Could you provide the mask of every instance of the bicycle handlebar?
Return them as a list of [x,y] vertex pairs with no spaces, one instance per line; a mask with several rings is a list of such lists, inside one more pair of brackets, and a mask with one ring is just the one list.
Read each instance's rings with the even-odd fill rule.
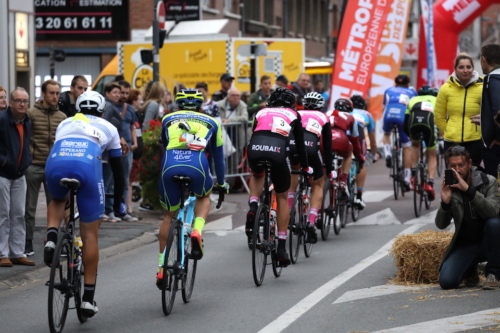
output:
[[218,186],[214,186],[213,189],[213,191],[217,191],[219,193],[219,197],[218,202],[216,206],[216,209],[218,209],[220,208],[223,201],[226,193],[224,192],[227,190]]

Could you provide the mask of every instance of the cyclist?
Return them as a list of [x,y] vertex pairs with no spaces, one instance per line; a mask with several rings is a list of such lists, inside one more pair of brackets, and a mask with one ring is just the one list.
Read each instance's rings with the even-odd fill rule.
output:
[[[360,95],[354,95],[350,98],[354,107],[352,114],[355,119],[362,125],[360,136],[364,135],[364,130],[366,127],[370,142],[370,146],[374,162],[376,162],[378,158],[376,136],[374,119],[370,112],[367,111],[367,107],[365,99]],[[363,167],[356,176],[357,194],[354,202],[360,209],[364,209],[366,205],[362,199],[362,195],[366,178],[366,166],[363,165]],[[366,150],[362,154],[366,157]]]
[[271,177],[276,195],[278,210],[277,214],[278,232],[278,239],[277,260],[281,262],[282,266],[288,266],[290,262],[286,249],[287,232],[290,214],[287,201],[287,192],[290,187],[290,164],[288,154],[289,135],[293,132],[302,169],[312,176],[314,170],[308,166],[307,154],[305,147],[300,114],[292,109],[296,103],[295,95],[288,89],[280,87],[271,93],[267,107],[258,111],[253,121],[253,133],[248,148],[248,159],[251,170],[250,187],[249,212],[247,213],[246,230],[247,237],[252,238],[254,220],[264,185],[264,167],[257,164],[265,159],[271,162]]
[[[99,253],[98,242],[98,230],[104,214],[104,186],[102,174],[102,153],[107,152],[115,180],[114,195],[118,198],[123,197],[124,185],[124,171],[122,161],[122,150],[117,129],[109,122],[103,118],[103,111],[106,104],[104,97],[95,91],[86,91],[78,97],[75,106],[78,113],[60,123],[56,131],[54,145],[49,155],[45,171],[48,188],[52,196],[47,212],[47,242],[44,249],[44,263],[50,267],[57,240],[58,228],[65,215],[65,206],[68,199],[69,190],[60,184],[61,178],[74,178],[80,181],[81,186],[78,190],[76,198],[80,216],[80,231],[83,243],[84,290],[81,308],[86,317],[93,317],[98,311],[94,298]],[[113,208],[117,216],[124,216],[126,212],[120,200],[115,200]]]
[[[332,170],[331,131],[331,126],[327,116],[322,112],[325,102],[321,94],[314,92],[310,92],[304,96],[303,102],[304,110],[298,111],[301,117],[302,127],[304,135],[304,141],[308,157],[308,162],[314,171],[311,186],[311,199],[310,209],[308,213],[308,222],[309,240],[312,244],[317,242],[315,222],[322,203],[324,182],[323,164],[325,164],[326,172],[330,179],[334,178]],[[298,184],[298,175],[292,175],[291,180],[291,185],[288,191],[288,207],[292,208],[296,189]],[[299,169],[299,159],[296,153],[294,140],[290,137],[290,161],[293,169]],[[322,150],[324,155],[324,160],[322,154]]]
[[404,180],[404,187],[405,191],[410,191],[410,182],[409,184],[411,173],[410,166],[411,158],[410,151],[411,143],[403,128],[404,122],[404,115],[406,111],[409,100],[417,95],[416,91],[409,87],[410,78],[406,75],[397,75],[395,79],[396,86],[389,88],[385,91],[384,98],[383,129],[384,133],[383,140],[387,168],[392,168],[392,156],[390,140],[391,132],[394,125],[398,126],[399,135],[403,152]]
[[359,160],[359,169],[361,170],[364,164],[365,158],[362,154],[361,145],[359,141],[359,130],[357,122],[351,113],[353,110],[353,104],[350,99],[340,98],[334,102],[334,110],[327,112],[332,129],[332,151],[336,152],[339,156],[343,157],[341,173],[339,176],[339,190],[349,197],[347,186],[348,173],[352,164],[352,153],[354,152],[355,157]]
[[[222,128],[219,122],[212,117],[203,113],[202,106],[204,99],[203,95],[200,91],[193,89],[183,89],[176,94],[175,101],[180,111],[165,115],[162,120],[162,131],[161,138],[165,152],[162,159],[162,168],[159,188],[161,204],[166,211],[160,228],[159,243],[159,266],[169,233],[172,219],[175,212],[179,209],[183,194],[178,183],[174,182],[173,177],[177,175],[190,177],[191,181],[189,185],[190,190],[196,195],[197,199],[195,206],[195,217],[190,235],[192,246],[191,256],[195,259],[201,259],[204,253],[204,249],[201,237],[203,228],[210,209],[210,200],[209,195],[213,186],[208,160],[204,151],[209,143],[214,160],[217,179],[217,186],[227,191],[229,186],[224,181],[225,165],[223,151]],[[161,280],[157,278],[156,285],[162,289]]]
[[437,92],[428,86],[422,86],[418,91],[418,96],[413,98],[409,101],[408,108],[405,114],[405,118],[404,127],[405,131],[410,137],[412,141],[412,148],[411,161],[412,173],[411,186],[413,190],[415,167],[419,159],[420,145],[421,143],[419,137],[421,132],[423,135],[423,140],[426,144],[426,148],[428,165],[428,178],[424,186],[424,190],[428,193],[428,197],[429,201],[433,201],[435,197],[435,193],[433,188],[434,182],[434,178],[437,166],[436,155],[436,149],[437,145],[436,140],[437,134],[437,130],[434,124],[434,109],[436,100]]

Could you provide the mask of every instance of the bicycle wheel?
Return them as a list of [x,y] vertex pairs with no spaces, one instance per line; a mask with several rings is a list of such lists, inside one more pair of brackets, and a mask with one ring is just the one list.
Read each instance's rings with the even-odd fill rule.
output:
[[[271,256],[273,272],[276,278],[280,276],[282,271],[282,267],[278,265],[277,256],[276,258],[277,246],[277,236],[275,236],[273,240],[273,251],[271,252]],[[277,225],[275,224],[275,225],[270,227],[274,229],[274,235],[277,235]]]
[[333,187],[329,180],[324,187],[323,200],[322,205],[321,218],[322,222],[321,227],[321,236],[324,241],[328,238],[329,233],[332,221],[332,216],[333,216],[332,212],[333,208],[332,204],[332,196],[333,192],[332,187]]
[[288,242],[289,246],[291,263],[294,264],[297,262],[301,237],[301,232],[300,228],[302,215],[302,197],[301,192],[297,191],[294,198],[294,204],[291,210],[290,217]]
[[354,222],[356,222],[359,218],[360,211],[358,205],[355,204],[355,200],[357,195],[357,189],[355,176],[353,176],[349,186],[350,196],[351,215]]
[[346,198],[342,193],[338,193],[342,196],[339,200],[338,203],[338,212],[340,223],[342,228],[346,228],[345,227],[347,223],[347,204],[348,198]]
[[82,298],[82,283],[83,285],[82,276],[82,271],[79,269],[77,269],[73,278],[75,290],[74,288],[74,299],[77,316],[80,322],[81,323],[82,323],[86,322],[88,318],[84,315],[81,309]]
[[392,154],[392,173],[391,175],[393,179],[393,186],[394,196],[395,200],[398,200],[398,196],[400,187],[399,176],[399,160],[398,151],[397,151],[393,149]]
[[[424,196],[424,201],[426,209],[428,210],[430,207],[431,202],[429,201],[428,194],[424,189],[422,192],[423,198]],[[421,177],[421,184],[426,184],[427,180],[427,170],[425,165],[425,170],[422,170],[425,172],[422,172]]]
[[267,242],[269,239],[268,235],[265,235],[265,224],[269,225],[269,211],[267,205],[261,203],[257,210],[256,217],[254,225],[253,234],[252,263],[253,275],[254,281],[257,286],[259,286],[263,283],[267,262]]
[[71,238],[69,234],[63,233],[58,236],[59,238],[55,249],[50,271],[50,276],[48,284],[49,288],[48,299],[48,312],[49,328],[52,333],[58,333],[63,331],[69,305],[69,299],[71,296],[70,265],[66,255],[62,256],[63,250],[67,253],[71,253],[70,250]]
[[436,170],[439,178],[441,176],[443,172],[444,159],[442,159],[443,157],[442,153],[440,151],[440,147],[439,144],[437,148],[436,146]]
[[179,247],[178,230],[175,223],[171,223],[170,230],[165,250],[165,254],[163,272],[163,284],[164,288],[162,290],[162,308],[165,315],[169,315],[171,313],[173,306],[177,289],[178,278],[176,274],[178,263],[178,251]]
[[421,183],[421,178],[422,171],[421,166],[417,166],[416,171],[415,169],[414,188],[414,211],[417,218],[420,216],[421,212],[422,205],[423,199],[423,183]]
[[333,186],[332,191],[332,195],[334,198],[335,202],[335,206],[333,212],[333,225],[334,233],[338,236],[340,232],[342,227],[342,223],[339,215],[340,213],[340,209],[341,201],[339,197],[341,195],[337,188]]
[[186,246],[184,263],[185,269],[185,274],[182,280],[182,297],[184,302],[186,303],[190,300],[194,286],[195,279],[197,266],[197,260],[191,257],[191,239],[188,237]]

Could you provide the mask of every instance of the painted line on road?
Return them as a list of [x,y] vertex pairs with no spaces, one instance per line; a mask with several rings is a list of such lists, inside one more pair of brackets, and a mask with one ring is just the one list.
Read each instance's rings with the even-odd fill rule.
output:
[[468,314],[459,316],[444,318],[436,320],[424,322],[406,326],[397,327],[390,329],[377,331],[371,333],[399,333],[403,332],[408,333],[435,332],[446,333],[459,332],[493,325],[498,326],[498,322],[500,321],[500,308],[496,308],[487,310]]
[[380,211],[363,218],[355,222],[348,224],[349,225],[386,225],[401,224],[401,223],[389,207],[385,209]]
[[349,291],[345,293],[331,304],[336,304],[353,301],[357,300],[382,296],[393,294],[430,288],[430,286],[413,286],[391,285],[383,285],[372,287]]
[[364,191],[363,194],[363,200],[365,203],[372,202],[380,202],[386,199],[392,195],[393,195],[393,191]]
[[435,210],[430,212],[417,218],[405,222],[405,224],[434,224],[435,222],[435,217],[437,213],[438,209]]
[[[377,251],[365,259],[329,281],[317,289],[300,301],[295,305],[261,330],[258,332],[265,333],[270,333],[281,332],[289,326],[301,316],[309,310],[337,288],[356,275],[374,263],[383,258],[387,255],[393,243],[395,238],[394,238]],[[422,227],[421,225],[413,225],[400,233],[395,237],[405,234],[409,234],[414,232]]]

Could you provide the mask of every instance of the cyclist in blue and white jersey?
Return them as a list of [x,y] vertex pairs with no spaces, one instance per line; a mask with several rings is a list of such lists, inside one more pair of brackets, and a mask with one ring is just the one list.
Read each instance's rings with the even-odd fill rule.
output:
[[398,126],[399,135],[403,152],[404,180],[404,187],[405,191],[410,191],[410,183],[411,171],[410,167],[411,163],[411,157],[410,153],[411,145],[411,141],[404,131],[404,119],[407,106],[410,99],[418,95],[416,91],[409,87],[410,79],[407,75],[401,74],[396,77],[395,80],[396,86],[389,88],[385,91],[384,98],[383,130],[384,132],[383,141],[387,167],[392,169],[392,161],[391,142],[390,138],[392,129],[394,125]]

